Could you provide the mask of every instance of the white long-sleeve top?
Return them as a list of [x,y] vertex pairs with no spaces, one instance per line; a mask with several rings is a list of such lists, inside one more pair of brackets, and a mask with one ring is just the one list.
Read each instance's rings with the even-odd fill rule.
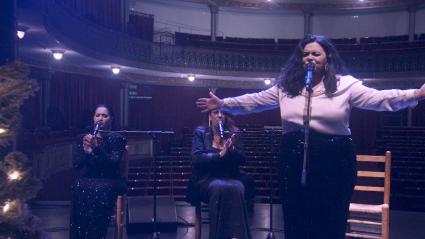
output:
[[[314,87],[311,99],[311,113],[310,128],[322,133],[338,135],[350,135],[349,122],[351,108],[354,107],[371,110],[382,111],[397,111],[404,108],[416,106],[418,102],[414,96],[414,89],[406,90],[378,90],[364,86],[361,81],[351,76],[338,76],[337,90],[332,97],[328,97],[325,93],[325,88],[322,82]],[[293,97],[289,96],[275,85],[269,89],[256,93],[242,95],[237,97],[225,98],[222,108],[235,114],[247,114],[280,107],[280,111],[282,123],[283,134],[294,131],[304,129],[303,122],[303,118],[306,114],[306,93],[305,88],[300,95]]]

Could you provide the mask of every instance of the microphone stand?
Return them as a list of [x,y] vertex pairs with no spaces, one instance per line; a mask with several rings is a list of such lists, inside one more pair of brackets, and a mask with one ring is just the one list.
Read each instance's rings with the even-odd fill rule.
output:
[[306,87],[306,103],[305,101],[306,114],[303,121],[304,125],[304,146],[303,163],[301,179],[301,184],[304,185],[306,184],[307,176],[307,165],[308,161],[309,141],[310,130],[311,110],[311,100],[312,90],[311,85]]
[[119,131],[110,131],[98,130],[101,132],[114,132],[126,134],[131,133],[140,134],[144,134],[148,135],[152,138],[153,142],[153,154],[152,158],[153,176],[153,216],[152,220],[153,224],[152,229],[153,227],[152,239],[160,239],[160,233],[157,229],[157,184],[156,163],[156,154],[157,148],[156,146],[158,142],[159,144],[158,135],[173,134],[176,132],[172,131],[129,131],[125,130]]
[[153,170],[153,216],[152,220],[153,224],[152,229],[153,227],[152,239],[159,239],[160,237],[160,233],[157,229],[157,182],[156,163],[156,152],[157,148],[156,146],[159,141],[157,135],[153,133],[151,133],[148,135],[152,138],[153,142],[152,164]]
[[[270,157],[269,162],[269,209],[269,231],[267,237],[267,239],[275,239],[275,235],[273,231],[273,198],[272,173],[273,161],[273,157]],[[275,132],[272,130],[266,130],[266,133],[271,137],[269,141],[271,147],[274,147],[275,139]],[[272,152],[274,151],[272,150],[271,150]]]
[[301,179],[301,184],[304,185],[306,184],[307,176],[307,166],[308,160],[309,142],[310,128],[311,112],[311,98],[312,92],[313,74],[315,66],[315,62],[314,61],[307,63],[307,70],[305,78],[306,99],[305,104],[305,108],[306,114],[303,119],[304,131],[304,146],[303,163]]
[[[269,228],[259,228],[263,231],[264,231],[268,230],[267,239],[274,239],[276,238],[273,230],[273,184],[272,186],[273,178],[272,174],[273,162],[273,157],[270,157],[269,164],[269,183],[268,183],[270,187],[269,194]],[[264,132],[267,134],[269,143],[270,143],[272,152],[275,151],[274,145],[276,144],[276,134],[281,135],[283,130],[279,129],[266,129],[260,130],[248,131],[245,129],[242,131],[245,133],[249,132],[264,133]]]

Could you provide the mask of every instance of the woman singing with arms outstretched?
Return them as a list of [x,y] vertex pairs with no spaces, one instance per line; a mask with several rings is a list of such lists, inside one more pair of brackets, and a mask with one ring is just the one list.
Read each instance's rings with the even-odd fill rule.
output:
[[[353,191],[356,175],[356,165],[354,148],[352,143],[349,125],[350,112],[353,107],[378,111],[394,111],[414,106],[425,97],[425,88],[424,84],[420,89],[402,90],[377,90],[364,86],[361,81],[347,74],[342,61],[334,46],[326,36],[307,35],[298,45],[286,64],[282,68],[274,86],[261,92],[234,97],[221,99],[210,93],[210,97],[198,99],[196,103],[204,111],[218,109],[236,114],[247,114],[275,108],[280,108],[283,133],[281,142],[278,173],[283,207],[285,239],[344,239],[350,199]],[[312,76],[311,101],[311,117],[309,121],[309,148],[307,154],[306,183],[301,183],[301,174],[303,170],[305,121],[307,109],[306,104],[308,93],[305,86],[306,69],[308,65],[314,65]]]

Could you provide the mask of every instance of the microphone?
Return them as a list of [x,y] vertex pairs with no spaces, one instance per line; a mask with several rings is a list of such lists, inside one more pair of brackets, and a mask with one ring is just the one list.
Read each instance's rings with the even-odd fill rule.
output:
[[308,63],[306,69],[307,71],[305,77],[305,86],[307,90],[311,90],[312,87],[313,73],[315,66],[315,62],[313,61]]
[[94,126],[92,130],[91,135],[95,136],[99,130],[101,125],[101,121],[97,121]]
[[224,129],[224,125],[222,121],[220,120],[217,121],[218,128],[220,135],[221,138],[224,139],[225,130]]

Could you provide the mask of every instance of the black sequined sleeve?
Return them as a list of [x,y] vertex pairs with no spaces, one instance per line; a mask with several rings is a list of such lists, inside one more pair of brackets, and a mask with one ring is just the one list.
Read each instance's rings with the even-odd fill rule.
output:
[[73,145],[73,164],[74,168],[81,169],[79,168],[84,168],[87,163],[88,161],[89,163],[90,155],[85,152],[83,148],[83,137],[86,135],[79,135]]
[[83,148],[83,139],[84,135],[78,137],[74,147],[74,151],[73,164],[75,168],[79,169],[84,168],[88,166],[93,166],[101,164],[111,164],[113,165],[118,163],[121,161],[125,148],[127,142],[125,138],[118,134],[109,134],[104,138],[105,142],[101,143],[96,147],[93,148],[93,152],[90,154],[86,153]]
[[107,145],[109,146],[110,150],[108,150],[104,147],[96,147],[93,149],[93,153],[96,158],[105,158],[109,160],[111,162],[116,163],[121,161],[125,148],[127,142],[125,138],[122,136],[118,134],[109,134],[107,138]]

